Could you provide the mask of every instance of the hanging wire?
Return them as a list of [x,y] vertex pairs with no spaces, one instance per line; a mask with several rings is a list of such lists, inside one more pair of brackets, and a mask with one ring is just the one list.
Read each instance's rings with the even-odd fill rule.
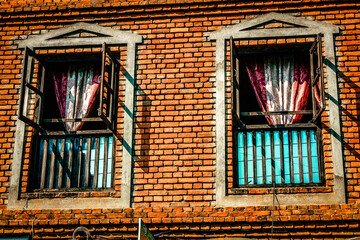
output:
[[272,219],[271,230],[271,235],[270,239],[274,238],[273,237],[274,231],[274,221],[275,205],[275,199],[277,202],[279,207],[280,205],[279,199],[278,199],[275,191],[276,189],[276,184],[274,180],[273,185],[273,195],[272,208],[271,215]]

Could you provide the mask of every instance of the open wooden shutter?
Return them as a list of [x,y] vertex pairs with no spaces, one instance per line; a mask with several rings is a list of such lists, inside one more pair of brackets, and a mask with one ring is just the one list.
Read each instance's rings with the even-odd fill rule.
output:
[[33,127],[44,134],[45,130],[40,126],[40,121],[42,112],[41,112],[43,101],[43,96],[45,72],[45,68],[44,63],[40,58],[34,51],[27,47],[26,46],[25,50],[23,62],[23,70],[21,82],[20,97],[19,109],[18,114],[18,119]]
[[232,91],[232,112],[233,120],[237,125],[238,126],[242,125],[240,118],[240,84],[239,79],[240,81],[239,70],[239,57],[236,51],[236,47],[232,37],[230,39],[230,59],[231,71]]
[[116,135],[116,125],[117,101],[118,77],[120,64],[110,50],[105,42],[102,47],[102,78],[100,88],[100,100],[99,115],[105,123],[110,130]]
[[325,110],[324,85],[324,75],[322,51],[322,47],[321,34],[317,34],[316,40],[313,44],[310,49],[310,65],[311,77],[312,95],[313,113],[313,117],[312,122],[318,122],[318,119],[323,111]]

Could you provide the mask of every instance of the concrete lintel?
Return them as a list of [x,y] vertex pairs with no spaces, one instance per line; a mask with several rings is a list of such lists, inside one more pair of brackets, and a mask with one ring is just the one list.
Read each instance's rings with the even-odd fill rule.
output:
[[[253,32],[254,35],[255,31],[262,30],[262,29],[247,30],[262,24],[268,23],[272,21],[276,21],[294,25],[294,29],[295,28],[301,29],[301,32],[311,31],[311,29],[320,29],[324,32],[338,33],[341,30],[337,26],[327,23],[314,21],[301,17],[295,17],[290,15],[273,12],[267,14],[245,21],[235,25],[223,28],[217,31],[212,32],[208,34],[209,38],[212,40],[220,38],[225,38],[227,39],[233,36],[236,38],[234,35],[238,36],[242,34],[242,32],[246,32],[249,31],[249,33]],[[242,38],[252,38],[251,34],[245,34]],[[276,32],[277,30],[281,30],[281,28],[270,29],[270,31]],[[293,28],[286,28],[286,30],[290,30]],[[253,37],[257,39],[257,36]]]
[[[51,48],[60,47],[83,46],[100,45],[104,43],[110,44],[126,44],[130,42],[140,43],[143,37],[134,32],[117,30],[108,27],[104,27],[96,24],[92,24],[83,22],[80,22],[63,28],[52,30],[47,33],[35,36],[33,36],[28,39],[19,42],[19,48],[23,48],[27,47],[34,48]],[[90,32],[94,34],[99,34],[99,36],[95,37],[88,38],[82,37],[66,38],[65,36],[79,31],[86,31]]]
[[297,28],[293,28],[289,29],[288,28],[284,29],[269,29],[253,30],[249,30],[236,33],[230,34],[234,39],[256,39],[267,38],[286,37],[305,37],[314,36],[323,32],[323,29],[319,29]]

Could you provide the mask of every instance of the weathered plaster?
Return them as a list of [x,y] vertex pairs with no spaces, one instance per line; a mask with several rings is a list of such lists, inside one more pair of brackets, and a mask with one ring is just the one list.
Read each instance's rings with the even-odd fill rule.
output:
[[[343,153],[341,139],[341,132],[340,125],[337,82],[336,71],[330,66],[335,66],[335,56],[333,35],[339,33],[340,29],[338,27],[331,24],[313,21],[298,17],[276,13],[270,13],[233,26],[226,27],[217,31],[208,34],[209,40],[216,40],[216,180],[215,184],[216,188],[216,205],[233,207],[244,206],[273,205],[273,195],[232,195],[230,196],[226,194],[226,158],[227,154],[226,149],[225,81],[226,77],[225,66],[225,41],[232,37],[235,39],[259,39],[269,37],[295,37],[314,36],[320,33],[324,34],[325,58],[328,63],[326,67],[328,89],[328,93],[332,100],[328,103],[327,108],[329,112],[330,118],[332,157],[334,165],[334,172],[335,178],[333,192],[329,193],[293,194],[276,194],[280,205],[305,204],[338,204],[345,203],[345,191],[343,161]],[[278,29],[253,29],[257,26],[272,21],[277,21],[294,25],[294,28]]]
[[226,137],[225,133],[226,125],[225,126],[226,120],[225,97],[225,39],[217,39],[216,42],[216,106],[216,180],[215,185],[216,193],[216,199],[221,199],[225,196],[226,192]]

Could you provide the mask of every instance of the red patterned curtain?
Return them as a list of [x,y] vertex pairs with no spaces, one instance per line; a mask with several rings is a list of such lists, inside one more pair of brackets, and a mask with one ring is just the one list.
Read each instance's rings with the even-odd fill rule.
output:
[[[310,77],[309,64],[303,55],[284,54],[280,55],[275,54],[273,55],[253,55],[246,57],[245,62],[246,68],[258,101],[262,110],[266,112],[277,111],[296,111],[305,110],[308,102],[310,90]],[[302,119],[302,114],[288,114],[284,115],[267,115],[266,117],[269,124],[289,124],[298,122]]]
[[[99,72],[95,69],[95,64],[71,64],[61,67],[53,73],[53,77],[55,88],[55,93],[61,117],[67,119],[83,118],[87,117],[92,110],[97,96],[101,79]],[[66,131],[76,131],[81,129],[83,123],[79,122],[65,122],[64,124]]]

